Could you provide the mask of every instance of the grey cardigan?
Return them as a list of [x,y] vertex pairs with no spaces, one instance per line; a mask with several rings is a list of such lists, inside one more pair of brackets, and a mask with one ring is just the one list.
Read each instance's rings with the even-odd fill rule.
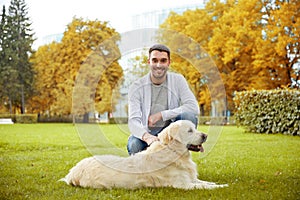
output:
[[[130,86],[128,96],[128,115],[129,113],[128,123],[129,129],[132,135],[136,137],[141,139],[145,132],[149,132],[148,127],[148,117],[150,113],[151,101],[151,86],[150,73],[141,78],[137,80]],[[195,97],[190,89],[186,80],[181,74],[171,72],[167,72],[168,96],[168,110],[163,111],[161,112],[163,120],[164,121],[175,118],[175,117],[184,112],[194,113],[195,115],[199,115],[199,107]]]

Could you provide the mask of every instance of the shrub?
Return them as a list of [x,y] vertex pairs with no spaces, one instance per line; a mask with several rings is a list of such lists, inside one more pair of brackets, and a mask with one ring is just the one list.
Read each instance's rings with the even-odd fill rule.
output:
[[200,116],[198,119],[198,124],[201,125],[224,125],[228,124],[231,125],[235,125],[235,122],[233,117],[228,118],[228,117],[221,116],[217,117],[205,116]]
[[0,118],[11,118],[13,122],[16,122],[16,115],[14,114],[0,114]]
[[112,118],[109,118],[109,123],[112,124],[127,124],[128,122],[128,118],[126,117],[116,117]]
[[55,115],[51,116],[47,115],[39,115],[38,120],[38,122],[45,123],[72,123],[73,121],[72,115]]
[[16,115],[16,123],[37,123],[38,118],[37,114],[20,114]]
[[246,127],[250,132],[265,133],[280,133],[292,135],[300,135],[300,90],[254,90],[252,91],[248,91],[235,93],[234,101],[236,109],[235,116],[236,121],[237,125],[247,126]]

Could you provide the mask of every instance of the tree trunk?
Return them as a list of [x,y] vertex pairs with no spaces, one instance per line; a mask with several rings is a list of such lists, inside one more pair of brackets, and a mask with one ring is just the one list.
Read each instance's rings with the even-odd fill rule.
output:
[[24,85],[22,85],[21,94],[21,114],[25,114],[25,107],[24,92]]
[[9,106],[10,114],[14,114],[12,112],[12,102],[10,97],[9,100]]

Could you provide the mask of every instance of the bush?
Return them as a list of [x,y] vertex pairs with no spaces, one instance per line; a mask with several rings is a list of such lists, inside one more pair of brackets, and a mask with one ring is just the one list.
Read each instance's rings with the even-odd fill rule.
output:
[[13,119],[12,120],[15,124],[16,120],[16,115],[14,114],[0,114],[0,119],[7,118]]
[[127,124],[128,122],[128,118],[126,117],[116,117],[112,118],[109,118],[109,123],[112,124]]
[[235,93],[234,101],[236,109],[235,116],[236,121],[237,125],[246,126],[250,132],[265,133],[280,133],[292,135],[300,135],[300,90],[262,90],[258,91],[254,90],[252,91],[239,92]]
[[38,122],[45,123],[72,123],[73,121],[72,115],[56,115],[52,116],[44,115],[39,115],[38,120]]
[[235,122],[233,117],[230,117],[230,118],[222,116],[218,117],[204,116],[200,116],[198,119],[198,124],[201,125],[235,125]]
[[20,114],[16,115],[16,123],[37,123],[38,118],[37,114]]
[[[199,117],[198,118],[198,124],[201,125],[223,125],[227,124],[234,125],[235,123],[234,119],[232,116],[228,121],[228,118],[224,117],[217,117],[205,116],[201,116]],[[113,118],[109,118],[109,124],[127,124],[128,122],[128,118],[126,117],[115,117]]]

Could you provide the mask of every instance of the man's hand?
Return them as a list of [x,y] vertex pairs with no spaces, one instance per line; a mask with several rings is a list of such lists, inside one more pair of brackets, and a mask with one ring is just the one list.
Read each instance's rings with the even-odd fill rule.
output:
[[155,136],[150,134],[147,132],[143,135],[142,140],[145,141],[148,145],[149,147],[153,142],[158,141],[159,141],[159,138]]
[[148,126],[151,127],[155,127],[155,125],[158,121],[162,120],[162,116],[161,112],[154,114],[149,116],[148,119]]

